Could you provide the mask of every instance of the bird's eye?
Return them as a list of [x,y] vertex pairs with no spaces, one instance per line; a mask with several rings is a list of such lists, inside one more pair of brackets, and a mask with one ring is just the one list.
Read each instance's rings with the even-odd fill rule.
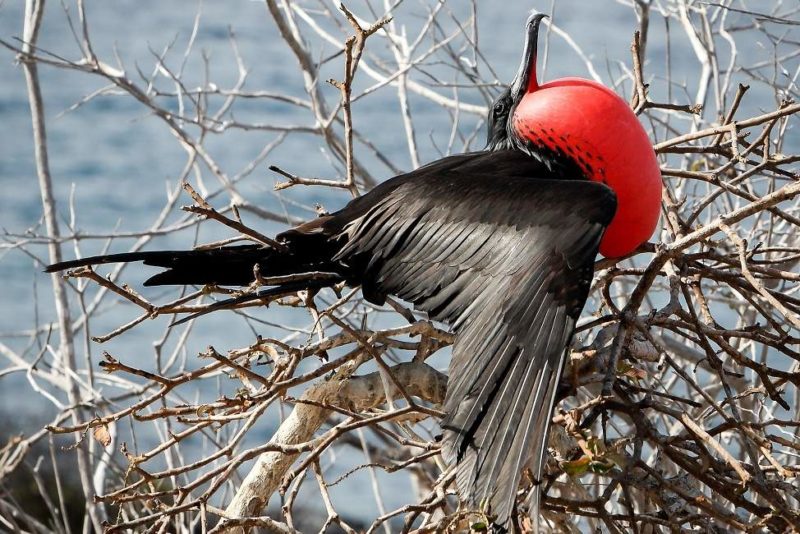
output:
[[495,115],[502,115],[506,108],[505,103],[501,101],[502,102],[497,102],[494,106],[494,110],[493,110]]

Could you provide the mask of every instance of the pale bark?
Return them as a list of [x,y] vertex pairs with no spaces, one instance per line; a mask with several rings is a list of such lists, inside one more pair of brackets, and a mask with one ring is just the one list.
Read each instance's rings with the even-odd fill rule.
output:
[[[341,380],[333,379],[316,383],[305,392],[290,415],[279,427],[270,442],[283,445],[294,445],[309,441],[331,414],[330,410],[316,404],[337,406],[358,413],[378,406],[386,402],[386,393],[379,371],[367,375]],[[240,518],[258,514],[268,502],[270,497],[279,487],[283,477],[293,464],[298,454],[276,451],[264,453],[259,457],[226,510],[226,518]],[[441,404],[446,390],[447,377],[423,362],[410,362],[396,365],[390,369],[396,381],[402,384],[408,394],[435,404]],[[399,393],[395,390],[388,393],[395,399]],[[312,400],[315,404],[301,402]]]

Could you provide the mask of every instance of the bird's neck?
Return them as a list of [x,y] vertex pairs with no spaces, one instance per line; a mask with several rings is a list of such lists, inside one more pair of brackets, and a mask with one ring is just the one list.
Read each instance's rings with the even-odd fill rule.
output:
[[488,146],[487,150],[516,150],[524,153],[542,163],[553,176],[552,178],[570,180],[587,180],[588,178],[576,161],[570,156],[559,150],[554,150],[543,145],[537,144],[527,139],[521,139],[512,133],[506,137],[495,141]]
[[575,159],[563,151],[557,148],[553,148],[518,135],[510,120],[505,129],[498,129],[490,137],[485,150],[492,151],[515,150],[526,154],[540,162],[551,174],[553,179],[588,180],[589,178]]

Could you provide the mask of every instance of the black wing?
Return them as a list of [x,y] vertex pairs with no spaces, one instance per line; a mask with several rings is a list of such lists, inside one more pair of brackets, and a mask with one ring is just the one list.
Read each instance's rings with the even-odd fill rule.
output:
[[445,403],[444,451],[447,461],[457,463],[457,482],[461,495],[472,507],[489,504],[498,524],[508,523],[523,467],[527,465],[540,477],[548,427],[565,354],[577,319],[586,301],[601,235],[616,211],[616,199],[609,187],[589,181],[540,179],[547,171],[519,152],[494,152],[393,185],[391,189],[340,230],[347,242],[334,259],[362,266],[364,294],[378,302],[387,294],[395,294],[429,313],[432,318],[452,324],[457,334],[449,373],[450,382]]

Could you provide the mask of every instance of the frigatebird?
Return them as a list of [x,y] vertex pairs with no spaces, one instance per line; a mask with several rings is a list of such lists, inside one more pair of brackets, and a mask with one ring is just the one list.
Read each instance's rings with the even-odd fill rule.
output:
[[[539,85],[536,74],[537,38],[543,14],[528,19],[524,53],[518,74],[489,110],[487,147],[482,151],[449,156],[386,181],[340,209],[277,235],[279,246],[243,245],[204,250],[138,252],[92,257],[51,265],[48,272],[102,263],[139,261],[167,269],[146,280],[145,285],[190,284],[245,286],[254,282],[254,266],[265,277],[315,272],[333,273],[332,277],[279,284],[218,306],[342,283],[361,287],[365,299],[381,306],[390,294],[402,298],[456,332],[442,422],[445,461],[456,465],[458,493],[470,509],[481,508],[501,528],[509,525],[523,468],[529,468],[537,480],[542,472],[548,430],[559,381],[576,322],[588,297],[597,252],[614,257],[628,254],[649,238],[657,224],[660,208],[660,172],[648,136],[626,103],[608,88],[586,79],[568,78]],[[535,490],[527,508],[538,519],[539,491]]]

